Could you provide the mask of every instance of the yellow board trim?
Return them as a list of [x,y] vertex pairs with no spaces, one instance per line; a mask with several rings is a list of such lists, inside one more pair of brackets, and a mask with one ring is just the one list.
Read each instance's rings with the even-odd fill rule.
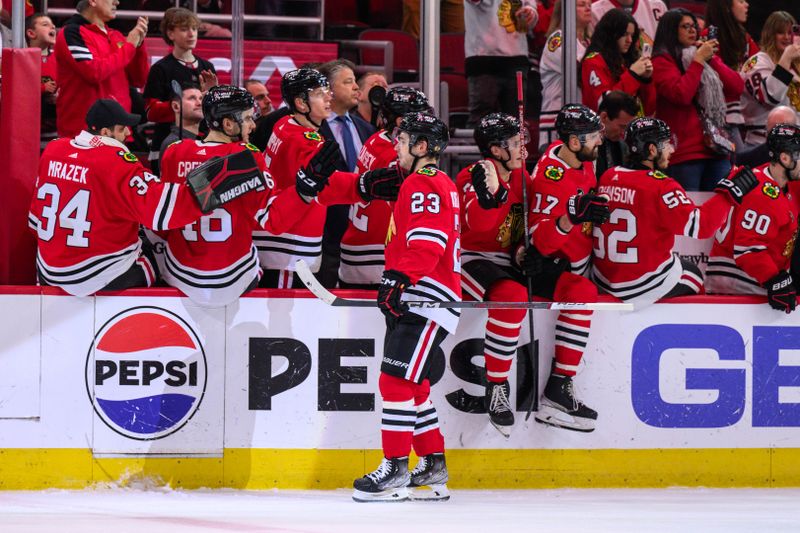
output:
[[[800,487],[800,449],[785,449],[514,450],[451,450],[447,452],[450,486],[457,489],[515,489],[628,487],[633,488],[683,486],[728,487]],[[80,489],[97,485],[137,486],[168,485],[175,488],[298,489],[332,489],[352,486],[352,480],[375,468],[381,459],[380,450],[234,449],[226,449],[221,457],[124,457],[118,458],[94,457],[88,449],[0,449],[0,490]]]

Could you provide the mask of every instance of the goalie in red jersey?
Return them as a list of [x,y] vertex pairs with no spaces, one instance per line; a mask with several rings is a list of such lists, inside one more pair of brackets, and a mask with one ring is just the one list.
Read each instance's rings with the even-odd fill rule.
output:
[[[439,157],[449,141],[448,129],[440,119],[426,113],[409,113],[401,122],[395,148],[399,166],[409,173],[401,186],[393,211],[386,251],[386,267],[378,292],[378,306],[386,317],[387,326],[379,383],[382,405],[382,421],[381,430],[384,459],[376,470],[354,481],[354,500],[359,501],[400,501],[409,498],[409,487],[429,486],[432,490],[410,493],[415,498],[427,494],[434,499],[449,499],[446,484],[448,477],[444,454],[444,440],[440,432],[437,413],[430,399],[430,384],[428,377],[434,353],[448,333],[454,333],[461,313],[456,309],[440,308],[409,308],[405,301],[460,301],[459,197],[453,181],[437,167]],[[413,472],[408,470],[408,457],[412,447],[420,460]]]
[[[594,193],[597,183],[592,164],[603,141],[603,127],[597,114],[584,105],[568,104],[559,111],[555,125],[560,140],[550,145],[535,167],[530,205],[530,246],[522,265],[534,264],[544,255],[548,266],[539,273],[531,272],[534,294],[554,301],[591,303],[597,301],[597,288],[587,277],[592,251],[592,225],[607,222],[609,214],[606,198]],[[588,342],[592,311],[560,311],[556,321],[554,364],[535,416],[538,422],[568,429],[587,432],[594,430],[598,413],[577,399],[572,379],[576,373]]]
[[798,231],[798,185],[800,178],[800,127],[789,124],[778,124],[767,134],[770,162],[752,170],[758,179],[758,186],[743,197],[740,205],[733,209],[717,234],[710,255],[706,276],[706,285],[708,293],[729,294],[751,294],[766,295],[769,305],[774,309],[790,313],[796,308],[796,290],[790,270]]
[[652,303],[662,298],[695,294],[703,290],[703,279],[699,267],[673,253],[675,234],[700,239],[709,238],[719,229],[732,207],[738,206],[744,195],[757,185],[758,181],[750,169],[742,168],[729,180],[722,180],[716,187],[717,194],[700,206],[695,205],[678,182],[665,174],[673,149],[670,127],[661,120],[653,118],[637,118],[628,125],[624,138],[630,150],[627,165],[609,168],[599,179],[599,192],[609,197],[610,221],[594,228],[593,276],[599,288],[623,300],[638,303]]
[[[512,256],[517,244],[524,238],[523,211],[523,187],[527,188],[526,195],[530,197],[531,178],[525,170],[522,150],[527,140],[520,137],[520,122],[514,117],[501,113],[492,113],[482,118],[474,131],[475,141],[484,159],[462,170],[456,180],[463,207],[462,216],[462,266],[461,286],[464,293],[479,301],[528,301],[528,294],[525,278],[516,265],[512,264]],[[489,309],[484,345],[486,375],[485,404],[491,422],[503,435],[508,436],[508,428],[514,424],[514,416],[510,401],[509,373],[515,356],[522,323],[527,313],[527,309]]]

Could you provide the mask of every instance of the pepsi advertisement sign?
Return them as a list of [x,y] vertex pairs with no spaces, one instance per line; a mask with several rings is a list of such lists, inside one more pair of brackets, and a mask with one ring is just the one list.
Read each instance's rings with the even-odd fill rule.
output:
[[163,438],[180,430],[194,415],[202,402],[207,384],[207,361],[205,352],[197,334],[182,318],[172,312],[156,307],[142,306],[128,309],[113,316],[97,332],[87,354],[85,370],[86,390],[95,411],[102,421],[115,432],[128,438],[147,441]]

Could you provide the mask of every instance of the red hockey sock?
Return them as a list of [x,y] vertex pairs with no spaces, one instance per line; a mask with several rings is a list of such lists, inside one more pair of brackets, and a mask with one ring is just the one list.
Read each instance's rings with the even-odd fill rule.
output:
[[[567,376],[574,376],[577,370],[588,342],[592,311],[561,311],[558,316],[556,323],[555,340],[555,358],[554,373]],[[555,289],[554,300],[560,302],[576,302],[589,303],[597,301],[597,288],[593,283],[584,277],[569,273],[565,273],[560,277]]]
[[379,380],[379,389],[382,399],[382,420],[381,429],[383,453],[386,458],[403,457],[408,456],[412,445],[412,437],[415,427],[417,414],[414,404],[414,396],[417,385],[410,381],[381,372]]
[[[523,309],[489,309],[486,329],[484,351],[486,371],[488,381],[500,383],[507,380],[516,351],[522,321],[526,318],[527,310]],[[508,279],[503,279],[492,285],[485,297],[485,301],[504,301],[508,302],[527,301],[527,289],[518,282]]]
[[416,386],[414,397],[414,403],[416,411],[416,420],[413,435],[413,448],[418,457],[420,457],[434,453],[444,453],[444,440],[440,430],[438,419],[438,415],[435,408],[429,398],[430,390],[430,382],[426,379],[420,384]]

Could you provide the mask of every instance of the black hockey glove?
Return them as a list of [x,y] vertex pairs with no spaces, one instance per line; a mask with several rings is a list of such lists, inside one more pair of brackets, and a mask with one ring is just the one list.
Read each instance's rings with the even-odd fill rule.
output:
[[266,187],[266,181],[250,150],[246,149],[241,152],[228,155],[224,157],[213,157],[187,174],[187,181],[193,192],[202,212],[207,213],[224,204],[252,190],[263,191]]
[[764,285],[768,292],[767,296],[769,305],[774,309],[784,312],[788,314],[795,310],[797,294],[793,284],[792,276],[787,271],[783,271],[778,274],[767,281]]
[[395,320],[408,311],[408,306],[401,301],[401,297],[406,288],[410,285],[410,281],[409,277],[401,272],[394,270],[386,270],[383,274],[378,288],[377,303],[382,313],[390,320]]
[[580,189],[577,194],[571,197],[568,202],[567,209],[567,214],[569,219],[572,224],[576,225],[588,222],[599,225],[607,222],[610,216],[610,211],[607,204],[608,200],[607,196],[597,195],[590,192],[584,194]]
[[741,204],[743,197],[749,192],[757,186],[759,182],[756,176],[749,167],[743,167],[731,178],[725,178],[718,182],[714,190],[715,192],[727,194],[731,201],[737,204]]
[[544,256],[533,246],[529,246],[526,250],[522,261],[520,264],[523,274],[533,280],[538,280],[545,283],[553,283],[559,278],[561,274],[567,270],[569,266],[568,262],[562,258],[556,258]]
[[307,165],[299,170],[296,175],[296,189],[299,194],[307,204],[320,193],[328,183],[329,177],[336,170],[336,165],[340,158],[340,154],[338,145],[334,140],[329,140],[324,142],[311,159]]
[[490,192],[486,182],[486,171],[482,164],[475,164],[470,171],[471,175],[472,184],[476,194],[478,202],[481,208],[486,209],[493,209],[498,207],[507,201],[508,195],[508,190],[500,184],[495,194]]
[[377,169],[365,172],[359,176],[357,182],[358,192],[361,197],[367,202],[374,200],[384,200],[393,201],[397,199],[402,179],[402,172],[395,166],[393,167]]

